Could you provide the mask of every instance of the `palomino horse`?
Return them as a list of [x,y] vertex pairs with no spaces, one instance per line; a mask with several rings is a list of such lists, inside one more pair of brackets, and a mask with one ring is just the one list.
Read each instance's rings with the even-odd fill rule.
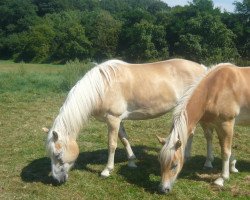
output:
[[189,136],[198,122],[204,127],[214,129],[216,130],[221,148],[222,160],[222,175],[214,181],[216,185],[223,186],[225,180],[229,178],[229,172],[239,172],[235,167],[236,162],[231,153],[231,149],[234,125],[235,123],[249,125],[250,123],[250,92],[249,88],[250,82],[250,67],[241,68],[228,63],[224,63],[216,66],[207,73],[202,80],[190,88],[182,98],[180,104],[176,107],[173,125],[170,136],[167,138],[166,143],[163,147],[160,153],[159,158],[161,165],[161,175],[162,179],[161,184],[161,188],[162,192],[166,193],[170,191],[177,177],[183,166],[184,148],[187,142]]
[[79,153],[78,146],[76,140],[81,127],[86,123],[88,118],[92,116],[108,124],[108,146],[109,152],[108,161],[106,167],[101,174],[104,177],[109,176],[114,167],[114,157],[117,144],[118,134],[126,149],[130,165],[135,166],[134,161],[135,157],[128,141],[126,133],[121,122],[126,119],[135,120],[154,118],[164,114],[173,108],[189,86],[199,77],[205,73],[206,67],[193,62],[181,59],[173,59],[160,62],[144,64],[130,64],[117,60],[111,60],[103,63],[93,68],[71,89],[65,102],[61,108],[59,114],[56,118],[52,127],[49,131],[47,139],[47,148],[52,164],[52,174],[54,178],[60,182],[64,182],[68,177],[68,172],[74,163]]

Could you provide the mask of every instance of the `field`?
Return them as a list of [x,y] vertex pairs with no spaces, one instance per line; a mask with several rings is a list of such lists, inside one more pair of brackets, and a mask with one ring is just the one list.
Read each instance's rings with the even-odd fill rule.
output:
[[[194,140],[191,159],[185,165],[170,195],[163,195],[158,192],[158,187],[160,180],[160,168],[158,160],[158,153],[161,147],[154,135],[159,134],[165,137],[168,133],[171,125],[171,113],[158,119],[143,121],[126,121],[125,126],[135,153],[137,157],[137,169],[131,169],[127,167],[126,154],[121,142],[119,142],[115,160],[115,169],[111,177],[104,179],[100,178],[100,173],[105,166],[107,159],[107,130],[106,125],[91,118],[88,125],[82,129],[78,141],[80,148],[80,154],[74,168],[70,172],[68,182],[62,185],[57,185],[52,179],[50,172],[50,161],[47,157],[45,149],[46,134],[42,132],[42,127],[51,125],[65,99],[67,92],[74,82],[79,78],[78,74],[83,74],[89,67],[76,62],[65,65],[35,65],[22,63],[16,64],[9,61],[0,61],[0,199],[101,199],[203,199],[250,199],[250,145],[249,127],[236,127],[235,132],[233,150],[238,161],[236,165],[241,173],[231,175],[224,188],[214,187],[213,182],[221,170],[220,150],[217,137],[214,138],[214,152],[215,156],[214,169],[210,171],[202,170],[206,152],[206,144],[200,127],[197,128]],[[85,66],[81,70],[78,65]]]

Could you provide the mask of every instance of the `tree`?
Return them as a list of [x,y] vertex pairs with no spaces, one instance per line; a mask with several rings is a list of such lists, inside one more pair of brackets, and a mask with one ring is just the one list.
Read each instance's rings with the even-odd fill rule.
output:
[[92,43],[92,54],[95,60],[99,61],[105,59],[115,57],[118,44],[119,35],[121,30],[121,23],[120,21],[113,18],[109,12],[105,11],[95,11],[97,12],[93,12],[86,16],[84,23],[86,27],[86,34]]
[[133,62],[142,62],[166,59],[170,57],[182,57],[201,62],[210,62],[233,61],[238,58],[242,60],[249,60],[250,55],[250,23],[249,0],[235,1],[235,13],[222,12],[219,8],[215,8],[212,0],[191,0],[188,5],[171,8],[161,0],[56,0],[0,0],[0,58],[8,59],[23,60],[27,62],[65,62],[72,59],[101,61],[116,57]]
[[237,40],[236,44],[242,57],[249,61],[250,57],[250,37],[249,39],[250,31],[250,1],[248,0],[244,0],[241,2],[235,2],[236,10],[236,14],[234,15],[237,19],[237,22],[236,22],[238,29],[240,26],[241,31],[238,32],[236,28],[233,28],[233,30],[237,36]]
[[71,8],[70,1],[68,0],[33,0],[33,3],[37,6],[38,10],[37,12],[39,16],[43,16],[48,13],[58,13],[63,11],[68,10]]
[[69,11],[67,12],[62,12],[58,14],[47,15],[46,19],[48,23],[52,25],[56,33],[52,43],[53,48],[51,58],[52,59],[58,60],[62,62],[65,62],[69,60],[73,60],[77,58],[81,60],[90,58],[91,43],[86,36],[85,31],[85,27],[81,23],[81,13],[77,11]]
[[234,5],[236,6],[236,10],[235,8],[236,13],[237,13],[241,14],[245,16],[244,19],[247,21],[249,21],[250,13],[250,1],[248,0],[243,0],[242,2],[236,1],[235,0]]
[[21,32],[29,29],[29,27],[33,25],[37,19],[37,17],[36,13],[37,7],[32,4],[31,0],[1,0],[0,3],[0,29],[5,32],[6,35],[11,34],[17,32]]
[[207,13],[207,14],[201,13],[197,17],[191,18],[187,21],[187,27],[184,33],[180,36],[180,42],[176,43],[177,55],[180,51],[182,56],[183,55],[187,58],[191,58],[197,61],[214,62],[230,61],[234,61],[238,57],[238,53],[236,48],[234,44],[234,40],[235,36],[231,30],[227,29],[225,25],[221,21],[220,17],[212,15]]
[[25,32],[22,32],[20,42],[21,40],[24,45],[19,45],[17,50],[15,50],[15,55],[14,59],[18,61],[33,62],[39,62],[37,63],[49,61],[50,58],[52,45],[52,42],[55,36],[55,33],[52,27],[47,24],[43,23],[45,24],[40,24],[32,27],[29,31]]
[[124,51],[124,55],[126,59],[132,62],[142,62],[146,60],[164,59],[168,57],[168,50],[167,45],[164,39],[165,38],[165,34],[164,27],[156,25],[153,24],[145,20],[141,20],[141,22],[137,23],[135,23],[132,27],[127,30],[127,34],[126,38],[122,38],[129,42],[128,43],[128,47],[129,48]]

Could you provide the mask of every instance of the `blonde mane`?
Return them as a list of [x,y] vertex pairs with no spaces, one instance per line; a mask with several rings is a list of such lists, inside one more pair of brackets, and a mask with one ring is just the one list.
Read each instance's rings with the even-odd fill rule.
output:
[[59,139],[66,142],[69,138],[76,139],[81,128],[88,120],[97,104],[102,100],[104,94],[105,88],[105,80],[109,84],[113,81],[118,69],[118,64],[126,64],[125,62],[118,60],[110,60],[96,66],[86,73],[82,79],[78,81],[74,87],[70,91],[65,102],[61,108],[58,116],[57,116],[51,129],[59,133]]
[[170,135],[166,138],[166,142],[162,149],[161,150],[159,156],[160,163],[164,165],[173,159],[173,158],[175,151],[175,145],[178,140],[180,140],[182,144],[181,149],[182,149],[183,157],[186,144],[188,139],[188,135],[187,124],[188,120],[186,112],[186,108],[187,104],[193,93],[200,83],[210,72],[215,70],[219,67],[226,65],[236,66],[230,63],[219,63],[221,64],[214,65],[209,68],[204,75],[198,78],[189,88],[185,93],[179,100],[176,107],[175,107],[173,115],[173,120],[172,124],[173,124]]

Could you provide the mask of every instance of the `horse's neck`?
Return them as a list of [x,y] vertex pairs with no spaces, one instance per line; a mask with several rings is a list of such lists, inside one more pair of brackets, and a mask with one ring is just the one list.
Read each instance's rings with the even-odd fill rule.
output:
[[200,88],[204,86],[202,85],[204,84],[200,85],[198,89],[195,90],[188,102],[186,106],[186,115],[188,120],[187,121],[187,128],[189,136],[192,133],[198,122],[199,122],[203,115],[205,110],[206,100],[206,91],[207,90]]

